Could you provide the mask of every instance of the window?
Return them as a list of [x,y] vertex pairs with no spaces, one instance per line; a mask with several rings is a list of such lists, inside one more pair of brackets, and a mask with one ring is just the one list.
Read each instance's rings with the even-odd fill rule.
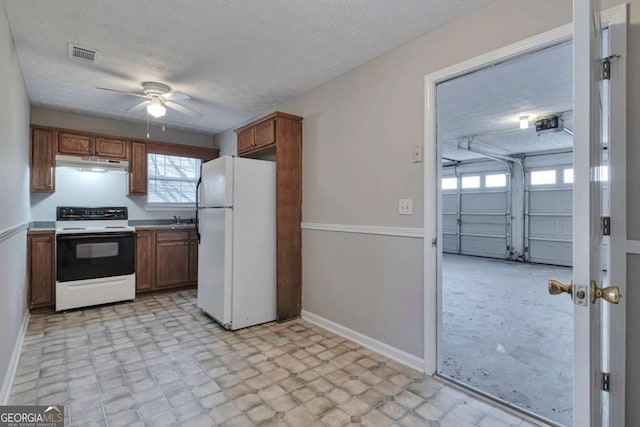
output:
[[168,204],[185,204],[190,205],[195,204],[196,198],[196,185],[199,178],[201,159],[150,153],[148,155],[148,190],[147,203],[159,205]]
[[453,190],[457,189],[457,177],[449,177],[445,178],[442,178],[442,190]]
[[498,174],[486,175],[485,178],[485,186],[488,188],[502,187],[506,187],[506,174],[502,173],[504,174]]
[[609,179],[609,169],[607,165],[605,165],[597,168],[599,175],[600,180],[604,182],[607,182]]
[[563,174],[563,183],[568,184],[572,184],[574,181],[574,176],[572,167],[567,169],[564,169]]
[[530,185],[547,185],[556,183],[556,170],[542,170],[540,171],[535,171],[531,172],[530,181]]
[[464,189],[468,189],[479,188],[480,186],[480,176],[464,176],[466,177],[462,177],[462,188]]

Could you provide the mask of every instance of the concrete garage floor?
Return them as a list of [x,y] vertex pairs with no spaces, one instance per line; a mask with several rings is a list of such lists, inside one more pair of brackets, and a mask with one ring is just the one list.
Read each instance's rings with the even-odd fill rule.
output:
[[442,373],[473,387],[564,425],[571,425],[572,417],[573,348],[572,305],[568,295],[550,296],[547,291],[548,278],[555,278],[566,283],[571,280],[572,268],[565,267],[520,263],[477,257],[443,254],[443,324],[442,328],[443,356]]

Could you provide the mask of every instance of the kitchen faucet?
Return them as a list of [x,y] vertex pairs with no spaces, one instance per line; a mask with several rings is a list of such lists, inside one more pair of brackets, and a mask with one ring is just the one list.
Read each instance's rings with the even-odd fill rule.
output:
[[174,215],[173,217],[176,224],[180,224],[181,218],[181,216],[178,216]]

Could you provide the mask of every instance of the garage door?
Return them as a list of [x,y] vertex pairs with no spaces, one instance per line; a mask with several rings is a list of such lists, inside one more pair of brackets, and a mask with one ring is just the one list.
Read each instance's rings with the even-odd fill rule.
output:
[[526,219],[525,236],[527,243],[527,260],[531,262],[568,266],[572,266],[572,194],[573,170],[571,165],[559,165],[561,166],[543,167],[527,170],[526,206],[525,211]]
[[510,221],[509,178],[507,172],[488,172],[484,173],[470,173],[462,174],[457,177],[444,177],[443,182],[443,252],[452,253],[506,259],[508,255]]

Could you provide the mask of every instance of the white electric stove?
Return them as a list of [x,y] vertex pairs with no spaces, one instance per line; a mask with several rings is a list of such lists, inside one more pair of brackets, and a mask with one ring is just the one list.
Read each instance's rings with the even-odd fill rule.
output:
[[135,229],[127,225],[128,213],[126,207],[58,207],[56,218],[56,311],[135,299]]

